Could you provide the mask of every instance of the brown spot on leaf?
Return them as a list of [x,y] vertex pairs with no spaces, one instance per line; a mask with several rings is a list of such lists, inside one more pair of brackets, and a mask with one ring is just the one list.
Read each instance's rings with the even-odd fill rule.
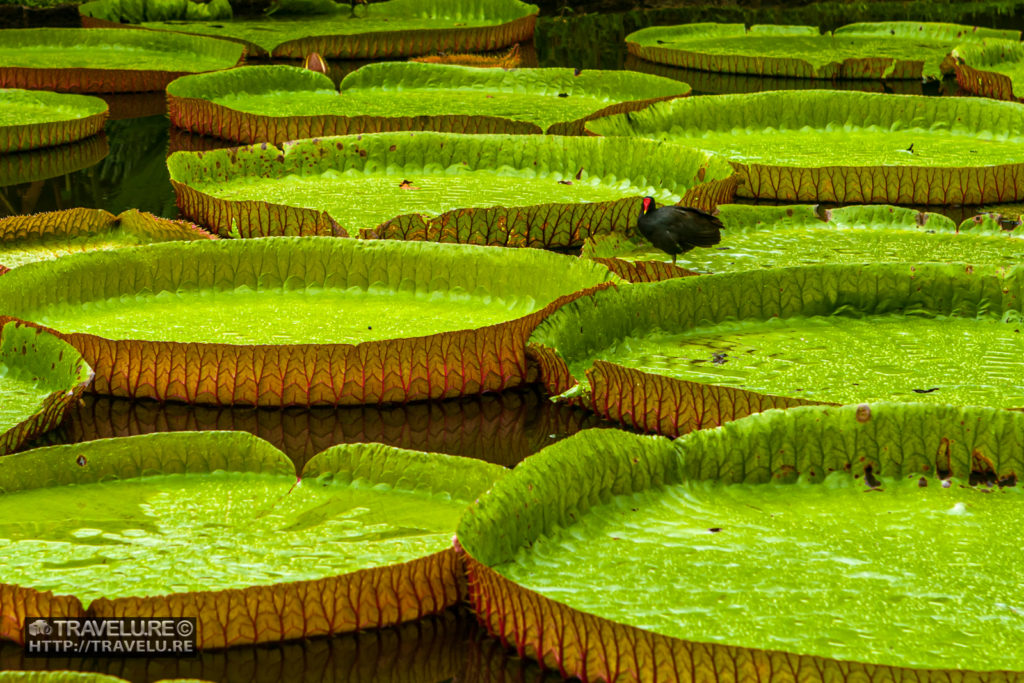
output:
[[799,472],[793,467],[789,465],[783,465],[773,474],[773,478],[783,483],[791,483],[796,481],[799,476]]
[[995,471],[995,467],[991,460],[976,448],[971,452],[971,472],[969,478],[969,482],[972,486],[981,484],[983,485],[992,486],[996,484],[998,480]]
[[942,437],[936,458],[936,472],[940,479],[948,479],[951,475],[952,466],[951,463],[951,442],[947,437]]
[[856,413],[856,418],[858,422],[868,422],[871,418],[871,412],[869,404],[861,404],[857,406]]

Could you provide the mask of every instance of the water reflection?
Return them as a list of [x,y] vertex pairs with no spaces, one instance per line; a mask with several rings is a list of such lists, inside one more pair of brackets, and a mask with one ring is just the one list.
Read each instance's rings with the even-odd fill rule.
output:
[[[35,212],[40,203],[45,205],[52,201],[61,203],[61,185],[69,192],[74,184],[69,175],[81,169],[93,166],[108,156],[110,149],[106,135],[101,134],[70,144],[24,152],[0,155],[0,216]],[[61,182],[46,182],[51,179]]]
[[543,670],[535,662],[518,658],[498,641],[487,636],[468,608],[458,607],[441,614],[397,627],[327,638],[205,652],[188,659],[81,658],[25,658],[21,646],[0,641],[0,670],[26,671],[63,670],[99,673],[118,677],[136,683],[148,683],[159,680],[192,678],[220,683],[390,683],[456,683],[557,683],[563,680],[557,673]]
[[168,150],[167,156],[179,151],[202,152],[239,146],[240,143],[219,138],[190,132],[172,125],[169,130]]
[[107,102],[109,111],[108,121],[162,116],[166,111],[166,94],[162,91],[157,92],[101,94],[97,95]]
[[473,638],[466,643],[466,651],[463,671],[453,679],[453,683],[557,683],[564,679],[555,672],[543,670],[536,662],[528,659],[522,659],[504,648],[498,640],[484,636],[482,629],[478,629],[478,636]]
[[311,683],[348,681],[363,683],[440,683],[466,671],[466,648],[471,638],[481,638],[475,619],[468,611],[457,609],[398,627],[327,638],[205,652],[188,659],[64,658],[25,658],[21,647],[10,643],[0,643],[0,670],[72,670],[112,675],[137,683],[147,683],[161,679],[192,678],[223,683]]
[[607,425],[591,412],[551,402],[537,387],[454,400],[379,407],[373,406],[271,409],[246,407],[194,406],[88,395],[71,409],[61,427],[42,438],[44,443],[69,443],[158,432],[214,430],[245,430],[275,445],[294,460],[298,470],[315,454],[340,443],[378,442],[404,448],[471,457],[511,467],[529,455],[585,428]]
[[116,214],[134,208],[171,218],[178,216],[165,159],[168,140],[167,120],[164,114],[142,118],[108,121],[104,134],[77,143],[20,154],[4,155],[0,163],[0,216],[59,210],[75,207],[102,208]]

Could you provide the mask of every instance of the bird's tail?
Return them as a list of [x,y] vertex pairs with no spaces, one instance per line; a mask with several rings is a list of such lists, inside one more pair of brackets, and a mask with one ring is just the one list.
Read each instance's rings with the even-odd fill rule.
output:
[[690,223],[691,229],[687,235],[687,241],[697,247],[710,247],[719,244],[721,240],[721,231],[724,227],[718,218],[708,213],[698,209],[687,207],[679,207],[690,214]]

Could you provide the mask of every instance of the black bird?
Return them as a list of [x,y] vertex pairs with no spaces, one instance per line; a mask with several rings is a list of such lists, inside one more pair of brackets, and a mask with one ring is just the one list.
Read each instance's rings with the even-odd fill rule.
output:
[[656,247],[672,256],[672,262],[674,266],[678,254],[687,252],[696,247],[710,247],[718,244],[721,239],[720,230],[724,228],[719,219],[712,215],[699,209],[672,205],[656,208],[654,199],[650,197],[643,197],[643,212],[638,221],[637,227],[640,233]]

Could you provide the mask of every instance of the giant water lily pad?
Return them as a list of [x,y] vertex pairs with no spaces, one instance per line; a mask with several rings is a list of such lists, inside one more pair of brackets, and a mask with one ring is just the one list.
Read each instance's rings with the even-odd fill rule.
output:
[[607,117],[587,123],[587,130],[604,135],[644,137],[696,147],[729,158],[744,182],[738,189],[740,196],[805,201],[917,204],[975,204],[1014,200],[1024,195],[1024,111],[1017,104],[969,98],[939,98],[818,90],[686,98],[657,104],[637,113]]
[[1015,484],[1023,466],[1024,416],[994,409],[880,404],[833,408],[812,407],[767,413],[672,441],[608,430],[583,432],[526,461],[471,508],[461,521],[457,538],[466,552],[473,606],[488,630],[546,665],[589,680],[692,681],[694,670],[711,680],[766,680],[1010,681],[1020,678],[1024,657],[1017,646],[1021,616],[1011,597],[1022,578],[1020,534],[1014,523],[1024,509],[1024,493]]
[[107,113],[107,105],[102,99],[87,96],[15,89],[0,89],[0,154],[64,144],[94,135],[102,130]]
[[92,378],[92,371],[82,358],[70,345],[47,333],[0,316],[0,456],[12,452],[34,437],[51,429],[59,424],[69,406],[77,400]]
[[107,250],[161,241],[212,239],[216,238],[191,224],[164,219],[132,209],[116,217],[104,210],[78,208],[67,210],[0,219],[0,265],[8,269],[33,262],[55,259],[65,255],[86,251]]
[[[772,207],[729,204],[719,206],[717,215],[724,225],[721,243],[714,248],[696,249],[679,256],[676,261],[678,267],[704,273],[724,272],[827,263],[842,264],[897,262],[960,262],[1011,267],[1020,263],[1024,242],[1017,233],[1003,230],[993,221],[960,226],[944,215],[891,206],[852,206],[823,211],[807,205]],[[599,259],[618,258],[645,268],[650,261],[665,262],[670,258],[638,234],[631,237],[615,234],[589,241],[582,255]]]
[[956,60],[955,72],[958,84],[968,92],[1004,100],[1020,101],[1024,91],[1024,47],[1019,41],[1001,40],[990,40],[980,44],[969,43],[958,47],[953,53]]
[[105,252],[93,252],[22,266],[0,277],[0,312],[59,329],[97,371],[96,393],[178,400],[191,403],[285,405],[384,403],[468,395],[520,385],[529,376],[524,342],[543,317],[566,299],[615,279],[605,268],[570,257],[540,251],[324,238],[283,238],[258,240],[171,242]]
[[352,234],[362,229],[360,236],[516,246],[579,246],[586,237],[632,226],[639,215],[642,196],[651,194],[661,202],[685,201],[692,205],[709,207],[732,196],[735,180],[727,163],[708,154],[647,141],[556,136],[469,135],[424,132],[371,134],[295,141],[278,147],[267,144],[201,153],[175,153],[167,162],[182,214],[225,235],[258,236],[288,234]]
[[[335,447],[308,461],[297,483],[293,464],[284,454],[253,436],[232,431],[188,434],[160,434],[41,449],[0,459],[0,506],[4,540],[4,585],[23,591],[22,600],[3,604],[1,637],[21,639],[20,614],[33,594],[51,592],[56,600],[78,605],[91,616],[189,616],[198,620],[197,645],[204,648],[284,640],[392,625],[444,610],[458,602],[460,573],[450,539],[464,508],[506,471],[499,466],[468,459],[391,448],[377,444]],[[23,521],[18,511],[33,510],[32,519]]]
[[881,22],[851,24],[823,34],[814,26],[759,25],[747,28],[742,24],[701,23],[644,28],[626,36],[627,47],[632,54],[650,61],[705,71],[823,79],[903,79],[938,78],[953,71],[952,51],[955,46],[988,38],[1020,40],[1020,32],[941,23]]
[[[210,21],[191,21],[182,15],[167,21],[146,21],[141,25],[153,29],[214,36],[244,42],[252,55],[302,59],[312,51],[324,56],[351,59],[371,59],[405,57],[440,52],[475,52],[495,50],[532,39],[538,10],[536,6],[513,0],[391,0],[377,4],[353,19],[347,9],[334,14],[275,16],[256,19],[234,19]],[[121,0],[100,0],[79,6],[86,25],[108,26],[127,17]],[[183,13],[187,5],[183,3],[180,7]]]
[[49,29],[8,29],[0,33],[0,87],[10,87],[64,91],[105,93],[162,90],[169,82],[182,75],[233,67],[242,61],[244,48],[236,43],[205,37],[123,29]]
[[1024,269],[1005,270],[958,264],[881,264],[808,266],[685,278],[600,292],[567,305],[546,320],[531,338],[531,349],[541,362],[543,378],[552,393],[566,391],[579,380],[589,393],[587,404],[603,415],[646,430],[673,435],[712,426],[769,408],[811,403],[851,403],[883,400],[1024,408],[1024,315]]
[[181,129],[245,143],[268,141],[277,144],[290,140],[317,136],[397,130],[433,130],[464,133],[582,133],[584,121],[598,116],[639,109],[655,101],[686,95],[690,87],[674,81],[628,72],[561,69],[504,70],[417,63],[379,63],[365,66],[345,77],[338,92],[326,75],[290,66],[251,66],[220,73],[181,78],[167,88],[171,122]]

